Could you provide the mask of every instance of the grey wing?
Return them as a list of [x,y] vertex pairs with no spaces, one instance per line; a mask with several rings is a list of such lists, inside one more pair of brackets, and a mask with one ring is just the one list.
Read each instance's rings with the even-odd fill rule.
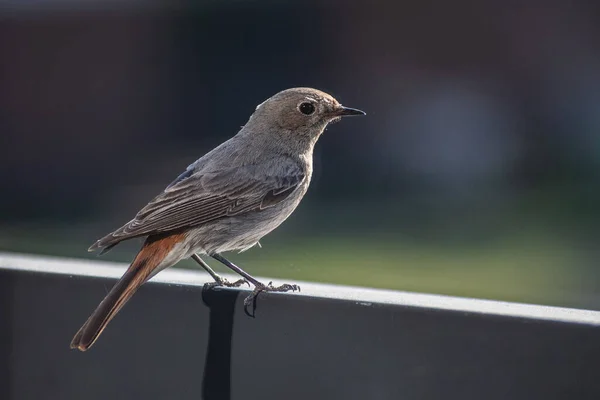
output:
[[89,251],[100,249],[108,250],[121,241],[136,237],[163,233],[200,225],[216,219],[270,207],[282,201],[290,195],[306,177],[300,165],[292,161],[273,160],[262,164],[228,168],[223,170],[206,172],[192,172],[188,169],[138,213],[134,219],[115,231],[99,240],[90,247]]

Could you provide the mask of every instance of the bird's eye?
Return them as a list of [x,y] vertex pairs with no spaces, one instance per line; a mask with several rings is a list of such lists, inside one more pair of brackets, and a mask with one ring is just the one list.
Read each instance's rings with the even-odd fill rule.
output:
[[299,105],[299,111],[304,114],[306,115],[310,115],[314,113],[315,109],[315,107],[312,103],[308,102],[304,102]]

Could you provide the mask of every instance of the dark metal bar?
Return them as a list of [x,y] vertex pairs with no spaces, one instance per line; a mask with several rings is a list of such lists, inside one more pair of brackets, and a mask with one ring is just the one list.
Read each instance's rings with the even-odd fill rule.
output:
[[3,399],[33,399],[44,398],[77,399],[137,398],[150,399],[251,399],[255,398],[322,399],[600,399],[600,312],[370,289],[354,288],[301,282],[302,294],[265,293],[258,298],[255,319],[244,316],[242,303],[248,291],[236,289],[202,290],[202,285],[212,279],[205,273],[173,269],[161,272],[137,294],[109,326],[96,345],[85,354],[69,349],[70,338],[126,267],[120,264],[5,254],[0,254],[0,290],[2,375],[0,393]]

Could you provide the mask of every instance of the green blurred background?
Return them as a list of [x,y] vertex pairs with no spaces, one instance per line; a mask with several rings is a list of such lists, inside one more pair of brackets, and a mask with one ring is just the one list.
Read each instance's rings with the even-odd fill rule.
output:
[[[599,233],[600,200],[600,3],[527,0],[511,5],[488,1],[477,2],[347,1],[188,2],[145,1],[101,2],[53,1],[40,4],[6,1],[0,11],[0,250],[88,258],[87,247],[96,239],[123,224],[195,159],[237,132],[258,103],[285,87],[310,86],[330,92],[346,105],[366,110],[367,118],[346,120],[329,128],[317,146],[313,183],[303,203],[285,224],[261,242],[263,247],[230,256],[250,273],[289,281],[305,280],[596,309],[600,309]],[[130,261],[141,241],[132,240],[103,256],[107,260]],[[196,268],[188,260],[178,266]]]

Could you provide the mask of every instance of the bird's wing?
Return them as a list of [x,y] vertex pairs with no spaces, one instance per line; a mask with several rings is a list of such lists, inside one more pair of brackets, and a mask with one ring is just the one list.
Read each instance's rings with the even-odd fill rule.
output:
[[136,237],[167,232],[188,227],[197,226],[216,219],[239,214],[252,210],[259,210],[273,206],[288,197],[306,177],[300,164],[287,160],[273,160],[259,164],[232,167],[204,172],[200,171],[187,170],[139,212],[134,219],[112,233],[101,239],[90,247],[90,251],[102,248],[108,249],[123,240]]

